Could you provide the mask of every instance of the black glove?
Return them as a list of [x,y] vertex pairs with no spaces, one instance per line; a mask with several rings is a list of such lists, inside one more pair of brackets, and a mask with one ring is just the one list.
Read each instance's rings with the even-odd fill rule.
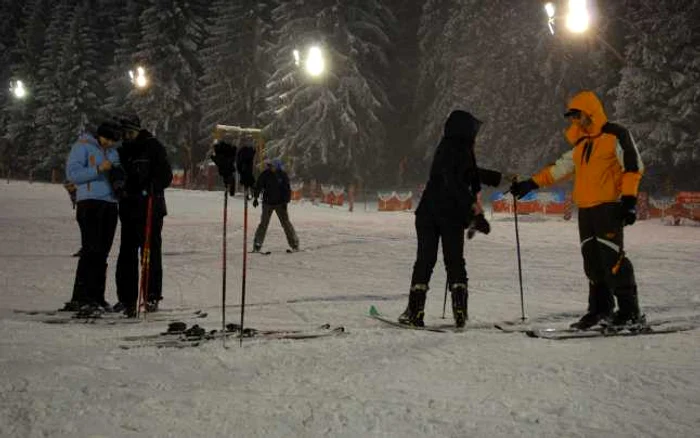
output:
[[256,198],[258,197],[254,198],[252,204],[254,208],[257,208],[259,204],[258,198]]
[[108,174],[108,178],[110,182],[115,196],[118,200],[123,200],[126,196],[126,192],[125,188],[126,184],[126,173],[123,167],[115,165],[110,170]]
[[231,193],[235,192],[235,180],[233,177],[236,169],[235,165],[236,157],[236,147],[224,141],[219,141],[214,146],[214,153],[211,158],[217,166],[219,173],[223,178],[225,183],[231,187]]
[[637,216],[636,208],[636,204],[637,200],[635,196],[626,195],[622,196],[620,204],[621,212],[621,217],[623,221],[623,225],[631,225],[635,223]]
[[472,239],[477,231],[487,235],[490,233],[491,228],[489,222],[485,218],[484,214],[477,214],[474,218],[467,232],[468,239]]
[[538,189],[539,187],[532,178],[522,181],[514,181],[511,185],[509,191],[515,196],[520,199],[527,195],[530,191]]
[[255,183],[255,179],[253,173],[255,150],[253,147],[245,146],[240,148],[236,157],[236,164],[239,174],[240,182],[244,187],[249,188],[253,187]]

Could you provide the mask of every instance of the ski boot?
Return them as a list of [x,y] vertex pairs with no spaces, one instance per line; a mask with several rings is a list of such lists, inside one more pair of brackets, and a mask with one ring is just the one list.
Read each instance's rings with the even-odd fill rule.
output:
[[160,298],[150,298],[146,303],[145,307],[145,311],[149,313],[157,312],[158,310]]
[[632,332],[638,331],[642,331],[648,328],[645,315],[641,314],[639,307],[636,286],[628,289],[623,289],[616,294],[618,303],[619,310],[612,315],[613,316],[604,322],[605,330],[617,332],[623,330],[628,330]]
[[597,283],[589,282],[588,311],[582,318],[568,326],[572,329],[579,330],[587,330],[599,324],[608,320],[612,315],[614,307],[614,298],[608,287],[602,283]]
[[424,309],[428,287],[424,284],[417,284],[412,286],[410,290],[408,306],[404,312],[399,316],[398,321],[399,323],[418,327],[424,327]]
[[468,292],[466,283],[456,283],[450,286],[451,293],[453,317],[457,328],[463,328],[468,318]]

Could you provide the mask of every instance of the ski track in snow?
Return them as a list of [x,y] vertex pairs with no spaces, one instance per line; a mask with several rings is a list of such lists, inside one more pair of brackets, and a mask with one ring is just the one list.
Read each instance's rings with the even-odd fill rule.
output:
[[[700,330],[659,336],[561,341],[548,341],[483,329],[443,334],[391,328],[364,316],[372,303],[389,316],[398,315],[405,305],[416,245],[412,214],[366,212],[362,203],[353,212],[303,203],[289,207],[304,253],[285,254],[286,240],[277,220],[273,218],[264,247],[271,256],[248,255],[246,324],[258,328],[311,328],[324,323],[346,326],[346,336],[303,341],[247,339],[240,348],[236,339],[187,349],[121,348],[124,336],[162,332],[168,324],[163,321],[124,325],[50,325],[39,322],[46,317],[16,314],[13,309],[58,309],[70,296],[77,259],[69,256],[80,247],[78,229],[66,193],[60,185],[14,182],[0,187],[0,437],[115,437],[287,437],[292,436],[375,437],[697,437],[700,424]],[[164,225],[164,308],[206,309],[207,319],[184,319],[211,329],[220,327],[222,193],[167,190],[169,213]],[[532,324],[565,326],[586,308],[587,294],[575,221],[522,217],[520,231],[526,311]],[[634,264],[640,288],[640,301],[649,318],[700,314],[700,227],[668,227],[657,221],[644,221],[626,229],[627,251]],[[500,215],[492,218],[492,233],[465,243],[470,281],[470,315],[473,321],[492,322],[517,319],[521,315],[513,219]],[[242,199],[230,200],[227,322],[239,322],[242,255]],[[426,309],[427,323],[441,323],[445,279],[444,266],[437,262]],[[119,231],[109,260],[107,300],[115,300],[114,276],[119,238]],[[249,247],[261,210],[251,208],[248,233]]]

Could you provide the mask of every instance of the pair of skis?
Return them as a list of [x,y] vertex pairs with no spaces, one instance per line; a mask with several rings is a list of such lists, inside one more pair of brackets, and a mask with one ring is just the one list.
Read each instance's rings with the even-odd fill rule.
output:
[[598,326],[588,330],[580,330],[568,328],[536,327],[525,325],[520,321],[506,321],[498,323],[478,322],[472,323],[468,322],[464,328],[456,328],[452,325],[427,325],[423,327],[418,327],[400,323],[381,314],[375,306],[371,306],[369,311],[368,316],[385,324],[403,329],[416,330],[444,333],[451,332],[460,332],[477,329],[495,329],[505,333],[522,333],[532,338],[556,340],[579,339],[601,337],[627,337],[645,335],[653,335],[675,333],[692,330],[700,328],[700,316],[668,318],[648,321],[643,327],[614,329]]
[[[166,332],[153,335],[129,336],[122,338],[130,344],[121,344],[120,349],[128,349],[144,347],[169,348],[178,348],[197,347],[209,342],[230,337],[272,340],[299,340],[338,336],[346,333],[345,328],[341,326],[333,327],[328,323],[313,329],[301,330],[260,330],[252,328],[243,328],[236,324],[228,324],[225,331],[215,330],[208,331],[196,325],[186,329],[185,323],[180,323],[177,330],[170,329]],[[170,324],[171,328],[176,324]]]
[[204,310],[174,309],[171,310],[163,309],[157,312],[149,314],[148,318],[129,318],[120,313],[103,312],[88,314],[77,312],[56,311],[44,310],[14,310],[15,314],[26,315],[30,317],[36,316],[38,320],[44,323],[61,325],[74,324],[115,325],[130,324],[136,324],[146,322],[168,322],[183,319],[202,319],[207,318],[208,314]]

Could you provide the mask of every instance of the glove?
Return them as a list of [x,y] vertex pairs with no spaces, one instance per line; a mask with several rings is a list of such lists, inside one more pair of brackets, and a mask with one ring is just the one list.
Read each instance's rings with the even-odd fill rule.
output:
[[257,208],[259,204],[258,198],[256,198],[258,197],[254,198],[252,204],[254,208]]
[[217,166],[219,173],[223,178],[225,183],[229,185],[233,182],[233,175],[235,171],[236,151],[236,147],[226,142],[221,141],[214,144],[214,154],[212,155],[212,159]]
[[477,231],[487,235],[490,233],[491,229],[489,222],[485,218],[484,214],[477,214],[474,218],[467,232],[467,236],[470,241],[473,238]]
[[538,189],[539,187],[532,178],[522,181],[514,181],[511,185],[509,190],[516,198],[520,199],[527,195],[530,191]]
[[635,223],[637,217],[636,212],[636,204],[637,200],[635,196],[625,195],[621,198],[620,206],[621,210],[621,216],[624,226],[631,225]]
[[252,147],[244,146],[239,149],[236,158],[236,166],[238,170],[240,182],[244,187],[249,188],[253,187],[255,183],[255,179],[253,175],[253,162],[255,154],[255,149]]

